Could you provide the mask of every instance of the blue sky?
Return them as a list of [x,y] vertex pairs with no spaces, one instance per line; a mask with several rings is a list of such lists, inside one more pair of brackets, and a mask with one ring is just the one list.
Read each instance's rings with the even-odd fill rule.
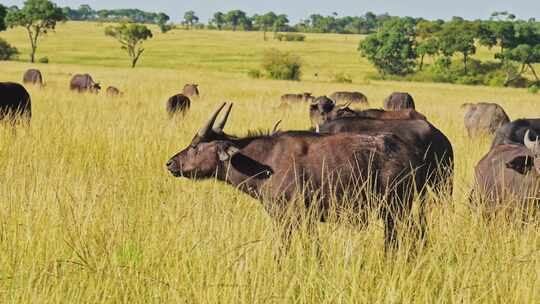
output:
[[[357,0],[261,0],[229,0],[225,1],[211,0],[185,0],[181,1],[163,0],[59,0],[53,1],[62,6],[77,7],[81,4],[88,4],[94,8],[100,9],[121,8],[137,8],[149,11],[163,11],[172,17],[175,21],[179,21],[186,10],[194,10],[204,23],[215,11],[225,11],[233,9],[241,9],[251,14],[264,12],[272,10],[277,13],[285,13],[289,15],[290,19],[294,22],[306,17],[313,13],[319,13],[325,15],[336,12],[340,15],[360,15],[368,11],[379,13],[387,12],[392,15],[422,17],[433,19],[438,18],[447,19],[453,16],[461,16],[469,19],[486,18],[494,11],[501,11],[506,10],[515,14],[522,19],[536,18],[540,21],[540,0],[447,0],[443,1],[427,0],[373,0],[369,1]],[[5,5],[22,5],[23,0],[0,0]]]

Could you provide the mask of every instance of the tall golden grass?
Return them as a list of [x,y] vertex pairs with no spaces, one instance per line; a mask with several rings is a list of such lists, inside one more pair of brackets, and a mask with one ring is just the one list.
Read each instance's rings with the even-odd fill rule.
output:
[[[500,219],[488,222],[467,202],[475,164],[488,150],[490,138],[467,139],[460,104],[472,101],[497,101],[514,118],[539,116],[539,97],[522,90],[430,84],[364,81],[361,76],[372,69],[355,52],[358,36],[308,35],[306,44],[264,42],[258,33],[179,31],[157,36],[148,46],[139,68],[129,70],[127,58],[113,42],[105,38],[99,25],[88,23],[67,23],[43,40],[38,56],[49,56],[51,65],[36,65],[43,73],[48,86],[42,89],[31,87],[33,114],[31,126],[13,133],[7,125],[0,128],[0,303],[8,303],[310,303],[413,303],[536,303],[540,297],[540,235],[538,225]],[[240,136],[250,129],[271,128],[278,119],[283,119],[282,129],[306,129],[309,125],[306,105],[284,111],[276,109],[281,93],[310,91],[319,95],[338,90],[359,90],[366,94],[375,108],[393,91],[408,91],[415,97],[418,109],[450,138],[456,154],[455,195],[441,198],[428,212],[428,243],[411,259],[407,245],[389,256],[384,252],[382,223],[376,221],[363,230],[333,223],[319,225],[322,254],[319,258],[309,238],[295,238],[290,252],[279,265],[273,255],[278,236],[259,202],[215,180],[197,181],[172,178],[165,169],[165,162],[187,144],[215,106],[225,100],[236,103],[226,131]],[[273,46],[299,53],[306,65],[305,81],[289,82],[249,79],[244,72],[257,65],[260,50]],[[71,73],[88,72],[104,85],[115,85],[126,93],[123,97],[111,99],[102,94],[73,94],[67,89]],[[167,120],[165,101],[186,83],[200,83],[202,98],[194,101],[187,117]],[[30,64],[21,62],[0,62],[0,81],[19,81]],[[0,34],[25,52],[25,38],[19,29]],[[333,73],[342,71],[352,74],[353,84],[330,83]],[[313,77],[314,70],[323,76]]]

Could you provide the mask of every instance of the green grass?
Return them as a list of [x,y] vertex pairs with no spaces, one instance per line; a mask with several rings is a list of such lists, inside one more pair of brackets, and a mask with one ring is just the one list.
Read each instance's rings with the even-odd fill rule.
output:
[[[419,83],[364,81],[364,75],[373,70],[356,52],[358,36],[308,35],[306,43],[264,42],[261,33],[241,33],[205,31],[174,31],[167,35],[158,34],[147,46],[139,68],[129,69],[129,61],[114,41],[104,36],[103,27],[93,23],[68,23],[59,26],[56,33],[47,36],[40,45],[38,57],[48,56],[52,63],[47,65],[0,61],[0,81],[21,81],[23,70],[35,66],[42,70],[47,86],[43,89],[30,87],[34,111],[31,128],[18,130],[15,136],[3,125],[0,137],[0,303],[329,303],[411,303],[536,303],[540,297],[540,234],[537,226],[499,219],[489,224],[468,207],[467,196],[472,181],[474,164],[487,152],[490,138],[468,139],[463,124],[462,102],[496,101],[504,107],[512,118],[538,117],[540,97],[525,90]],[[367,95],[373,107],[382,107],[382,100],[393,91],[410,91],[420,110],[451,139],[456,155],[455,195],[429,210],[429,244],[410,260],[405,247],[392,256],[384,256],[381,222],[359,230],[332,224],[320,225],[323,258],[318,259],[305,240],[297,239],[281,267],[272,257],[277,236],[261,204],[231,187],[215,181],[198,182],[170,177],[164,165],[168,158],[186,146],[213,109],[223,101],[236,102],[226,132],[242,135],[249,129],[270,128],[281,118],[283,129],[306,129],[309,125],[306,105],[283,111],[276,109],[282,93],[311,91],[318,96],[339,90],[359,90]],[[304,81],[295,82],[248,79],[246,70],[256,68],[264,50],[272,47],[291,51],[301,56],[306,66]],[[88,72],[104,85],[115,85],[126,93],[122,98],[109,99],[102,95],[81,95],[68,92],[70,74]],[[168,121],[164,103],[169,96],[179,92],[185,83],[200,83],[202,99],[194,101],[186,118]],[[10,30],[0,35],[19,48],[27,59],[27,43],[21,30]],[[353,84],[331,83],[333,76],[340,71],[352,75]]]

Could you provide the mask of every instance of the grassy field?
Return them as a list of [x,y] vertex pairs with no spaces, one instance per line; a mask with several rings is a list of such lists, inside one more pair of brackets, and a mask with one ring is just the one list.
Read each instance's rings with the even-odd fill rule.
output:
[[[532,95],[525,90],[418,83],[364,81],[364,74],[373,70],[356,52],[359,36],[309,35],[306,43],[263,42],[261,33],[238,33],[210,31],[174,31],[166,35],[158,34],[146,45],[147,51],[136,69],[127,68],[130,63],[114,41],[103,35],[103,26],[92,23],[66,23],[42,41],[37,57],[48,56],[51,64],[33,65],[23,62],[0,62],[0,81],[20,81],[24,70],[34,66],[43,71],[47,86],[43,89],[29,87],[34,108],[31,128],[18,130],[16,134],[2,125],[0,133],[0,303],[378,303],[537,303],[540,298],[540,235],[538,226],[502,220],[489,223],[468,207],[467,197],[476,163],[488,150],[490,138],[467,139],[460,104],[473,101],[496,101],[504,107],[512,118],[540,116],[540,95]],[[410,259],[405,247],[389,257],[384,254],[382,223],[375,222],[366,229],[356,230],[334,224],[319,225],[323,252],[320,260],[304,238],[295,239],[290,253],[279,266],[272,255],[277,236],[260,203],[217,181],[197,182],[170,177],[164,166],[169,157],[185,147],[216,105],[228,100],[236,103],[226,131],[240,136],[250,129],[269,128],[281,118],[283,129],[306,129],[309,125],[306,105],[284,111],[276,109],[281,93],[310,91],[319,95],[338,90],[360,90],[368,96],[373,107],[380,107],[384,98],[393,91],[409,91],[415,98],[418,108],[452,140],[456,156],[455,194],[431,208],[429,215],[429,244]],[[273,46],[300,54],[305,64],[305,79],[300,82],[250,80],[245,71],[258,66],[263,51]],[[88,72],[104,85],[114,85],[126,92],[122,98],[108,99],[103,95],[81,95],[68,92],[70,74]],[[165,100],[180,90],[184,83],[200,83],[202,94],[184,119],[167,120]],[[22,60],[27,58],[28,45],[22,30],[11,30],[0,34],[23,52]],[[332,74],[345,71],[353,76],[353,84],[332,84]]]

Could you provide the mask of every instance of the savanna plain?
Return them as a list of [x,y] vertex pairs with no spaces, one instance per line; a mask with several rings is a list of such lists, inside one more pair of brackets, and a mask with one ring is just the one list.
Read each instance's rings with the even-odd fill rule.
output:
[[[48,56],[51,64],[27,64],[29,47],[25,33],[21,29],[8,30],[0,35],[21,50],[20,61],[0,63],[0,80],[21,82],[23,71],[35,66],[44,73],[46,88],[28,87],[32,98],[33,116],[30,128],[19,128],[15,133],[5,124],[0,129],[0,303],[446,303],[540,303],[540,229],[537,223],[499,218],[487,222],[467,201],[476,162],[489,150],[491,137],[469,139],[464,128],[462,102],[496,101],[504,107],[512,119],[540,116],[540,96],[518,89],[365,80],[365,75],[375,71],[356,51],[361,36],[308,34],[306,43],[264,41],[261,33],[175,30],[163,35],[154,28],[154,38],[145,43],[146,52],[135,70],[115,41],[105,36],[103,24],[70,22],[59,25],[55,33],[45,36],[38,50],[38,57]],[[309,238],[294,237],[290,252],[278,262],[273,254],[279,238],[260,203],[227,185],[213,180],[201,181],[174,178],[165,169],[166,160],[186,146],[216,106],[225,101],[235,104],[225,132],[242,136],[252,129],[270,129],[278,119],[283,130],[303,130],[309,127],[307,104],[278,110],[280,94],[307,91],[319,96],[339,90],[359,90],[368,96],[372,107],[381,107],[383,99],[393,91],[407,91],[414,96],[418,110],[449,137],[455,150],[455,176],[453,197],[432,195],[428,211],[428,233],[426,245],[413,250],[408,240],[393,254],[384,253],[382,222],[372,221],[368,227],[359,229],[338,223],[319,224],[321,253],[316,250]],[[246,71],[258,67],[264,51],[272,47],[297,53],[304,61],[302,82],[249,79]],[[201,94],[185,117],[169,120],[164,108],[167,97],[180,92],[185,83],[199,83]],[[70,93],[69,80],[74,73],[89,73],[105,87],[112,84],[126,93],[120,98],[108,98],[104,95]],[[352,84],[333,83],[333,75],[342,72],[352,75]],[[492,56],[488,49],[481,49],[478,56]]]

